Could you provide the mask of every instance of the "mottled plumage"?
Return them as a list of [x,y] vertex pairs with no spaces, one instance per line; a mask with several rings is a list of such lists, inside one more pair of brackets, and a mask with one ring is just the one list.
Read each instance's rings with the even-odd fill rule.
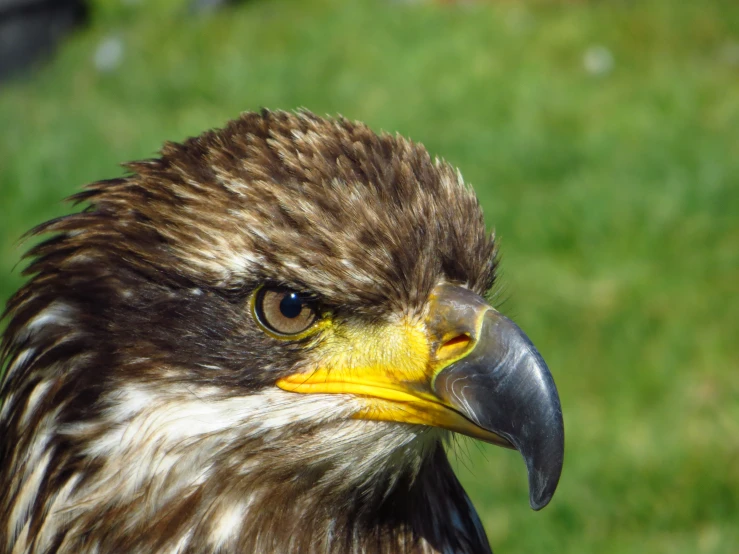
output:
[[[264,111],[245,114],[225,127],[179,144],[166,143],[159,158],[127,164],[129,176],[95,183],[74,198],[87,208],[43,225],[33,232],[52,236],[30,251],[29,282],[9,301],[2,356],[7,370],[0,393],[0,552],[489,552],[482,526],[448,463],[442,444],[448,431],[424,425],[354,418],[368,400],[352,394],[298,394],[275,386],[277,380],[330,365],[327,359],[357,360],[357,328],[385,342],[384,328],[425,329],[430,294],[442,282],[484,295],[495,275],[495,248],[475,196],[449,164],[431,159],[423,147],[399,137],[377,135],[362,124],[311,115]],[[278,340],[259,327],[248,305],[260,286],[287,287],[316,302],[333,326],[297,340]],[[360,355],[386,357],[380,343]]]

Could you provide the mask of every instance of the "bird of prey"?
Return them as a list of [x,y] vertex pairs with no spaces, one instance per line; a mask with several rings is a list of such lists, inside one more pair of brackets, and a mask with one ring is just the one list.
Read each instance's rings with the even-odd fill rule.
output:
[[444,447],[453,432],[518,450],[527,464],[531,506],[539,510],[552,498],[563,464],[564,434],[560,401],[546,363],[520,328],[490,305],[485,296],[494,283],[497,263],[495,240],[487,231],[476,195],[448,163],[432,159],[422,145],[343,119],[265,110],[240,116],[224,128],[164,146],[159,157],[127,164],[128,176],[94,183],[73,199],[86,205],[81,212],[50,221],[33,231],[48,238],[29,251],[28,281],[8,302],[2,354],[4,369],[0,423],[0,553],[397,553],[490,553],[483,525],[450,466]]

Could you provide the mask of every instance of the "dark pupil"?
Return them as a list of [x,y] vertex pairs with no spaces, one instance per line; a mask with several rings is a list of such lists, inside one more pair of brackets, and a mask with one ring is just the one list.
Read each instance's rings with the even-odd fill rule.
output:
[[298,294],[293,292],[286,295],[280,302],[280,311],[283,316],[291,319],[300,315],[303,307],[303,303]]

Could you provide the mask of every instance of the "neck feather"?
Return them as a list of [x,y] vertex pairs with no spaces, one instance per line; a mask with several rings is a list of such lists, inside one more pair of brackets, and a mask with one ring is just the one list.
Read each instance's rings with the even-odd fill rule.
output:
[[[60,424],[58,414],[39,419],[13,481],[7,507],[6,544],[26,544],[28,551],[89,552],[243,552],[488,552],[487,540],[477,517],[448,463],[439,431],[425,427],[345,419],[353,409],[351,397],[299,395],[275,389],[240,397],[229,396],[226,391],[169,387],[167,398],[149,387],[129,384],[101,398],[105,408],[86,421]],[[55,388],[52,381],[37,384],[39,396]]]

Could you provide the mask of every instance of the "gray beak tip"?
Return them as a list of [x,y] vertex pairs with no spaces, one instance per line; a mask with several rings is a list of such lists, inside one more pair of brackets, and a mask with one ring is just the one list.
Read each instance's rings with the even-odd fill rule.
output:
[[564,427],[562,421],[562,415],[560,409],[553,409],[549,415],[548,422],[538,427],[542,434],[528,436],[526,442],[512,441],[522,455],[527,465],[531,508],[537,511],[545,507],[550,501],[558,485],[563,466],[564,450]]
[[[558,484],[559,479],[552,479],[552,473],[529,467],[529,494],[530,505],[533,510],[538,511],[547,506],[553,496]],[[561,461],[554,463],[561,468]]]

